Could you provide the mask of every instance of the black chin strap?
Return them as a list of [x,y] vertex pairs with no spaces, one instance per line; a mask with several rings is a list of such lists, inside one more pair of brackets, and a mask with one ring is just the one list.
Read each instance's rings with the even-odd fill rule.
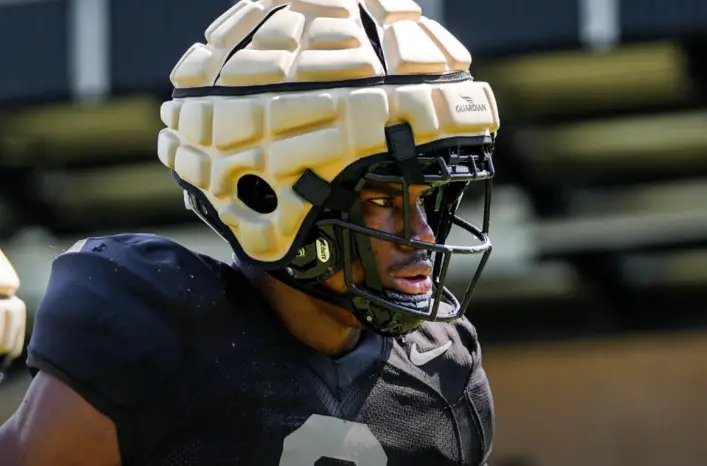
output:
[[[318,208],[328,208],[341,212],[347,212],[348,220],[355,224],[366,225],[360,202],[355,191],[346,189],[338,185],[333,185],[324,180],[310,170],[306,170],[292,188],[295,192]],[[379,291],[383,290],[374,255],[369,238],[364,235],[351,233],[346,236],[353,235],[353,238],[337,246],[351,249],[351,258],[358,257],[361,261],[364,270],[365,282],[366,287],[372,290]],[[343,251],[336,251],[342,255]]]
[[[373,250],[371,244],[371,238],[365,235],[352,233],[355,236],[353,241],[355,245],[354,251],[361,261],[364,273],[364,281],[367,288],[374,291],[382,292],[383,288]],[[350,210],[350,220],[354,223],[365,225],[365,221],[361,207],[361,203],[358,199]]]
[[[307,169],[293,186],[293,190],[300,196],[322,212],[329,209],[334,212],[344,213],[343,219],[362,226],[366,225],[360,200],[355,190],[346,188],[339,184],[332,184],[318,176],[314,171]],[[343,241],[337,241],[337,247],[346,248],[346,254],[342,251],[337,251],[340,258],[347,254],[351,260],[341,261],[346,273],[351,275],[353,262],[358,259],[363,267],[365,290],[383,296],[384,289],[371,242],[373,238],[349,231],[343,233]],[[406,123],[385,128],[389,156],[395,161],[401,176],[407,184],[425,184],[424,175],[417,159],[417,151],[411,126]],[[286,271],[272,271],[273,276],[294,287],[333,304],[348,309],[361,318],[364,312],[369,319],[375,316],[381,318],[390,312],[373,307],[373,303],[350,293],[342,296],[332,296],[331,292],[325,289],[322,283],[317,284],[310,282],[308,286]]]
[[[361,205],[356,192],[345,188],[337,184],[332,184],[323,179],[311,170],[307,169],[293,186],[293,190],[304,199],[319,209],[329,209],[340,212],[348,212],[348,220],[355,224],[366,225]],[[407,184],[425,184],[425,178],[417,159],[417,151],[412,127],[407,123],[387,127],[385,131],[389,156],[395,160],[400,174]],[[364,271],[366,288],[373,291],[382,292],[383,288],[371,243],[371,238],[364,235],[351,233],[355,236],[352,241],[354,247],[353,256],[360,259]],[[350,247],[347,243],[342,247]]]

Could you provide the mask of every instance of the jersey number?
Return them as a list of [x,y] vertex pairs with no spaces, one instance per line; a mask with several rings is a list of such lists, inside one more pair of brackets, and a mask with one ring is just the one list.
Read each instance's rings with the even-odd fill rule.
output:
[[285,438],[283,444],[283,451],[280,459],[279,466],[314,466],[317,460],[324,457],[352,462],[357,466],[387,466],[387,457],[381,444],[366,425],[337,418],[314,414],[308,418],[304,424]]

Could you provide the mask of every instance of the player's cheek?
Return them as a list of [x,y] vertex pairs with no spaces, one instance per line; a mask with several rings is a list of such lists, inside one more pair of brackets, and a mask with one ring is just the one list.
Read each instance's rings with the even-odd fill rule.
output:
[[[335,292],[340,294],[344,294],[348,291],[347,288],[344,271],[340,270],[330,277],[324,282],[326,287]],[[352,272],[353,282],[359,284],[363,282],[364,276],[364,271],[359,261],[352,264]]]
[[395,227],[395,220],[396,214],[400,209],[393,207],[387,208],[375,207],[371,207],[368,205],[364,205],[363,210],[364,225],[371,229],[388,233],[394,233]]
[[354,283],[359,284],[363,283],[365,275],[365,273],[362,265],[358,260],[357,262],[353,264],[353,279]]
[[387,276],[387,272],[391,264],[392,249],[396,247],[395,244],[385,240],[375,238],[371,238],[370,243],[379,277],[383,279]]
[[[357,261],[352,264],[352,272],[353,282],[356,284],[363,284],[365,277],[365,271],[361,262]],[[380,275],[382,269],[381,265],[381,260],[374,244],[372,244],[372,249],[376,263],[377,269]]]
[[[364,205],[363,210],[365,225],[370,229],[390,234],[397,234],[396,226],[397,220],[396,216],[402,216],[402,209],[398,207],[386,208],[375,208]],[[373,237],[368,237],[369,242],[374,258],[379,276],[383,279],[390,265],[391,250],[396,246],[391,242]],[[365,273],[361,263],[357,261],[353,266],[353,275],[355,283],[362,283],[365,277]]]

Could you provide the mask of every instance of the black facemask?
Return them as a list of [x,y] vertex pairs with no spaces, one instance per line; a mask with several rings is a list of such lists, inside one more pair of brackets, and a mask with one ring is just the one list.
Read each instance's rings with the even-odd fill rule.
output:
[[[262,269],[274,277],[299,290],[351,311],[367,327],[386,336],[403,335],[415,330],[424,321],[453,321],[461,317],[469,306],[472,294],[491,252],[491,244],[488,237],[491,193],[494,170],[492,159],[493,139],[489,136],[454,138],[416,147],[408,124],[386,128],[389,152],[368,157],[355,162],[329,184],[308,169],[292,187],[300,196],[314,205],[288,255],[276,263],[259,263],[246,256],[230,229],[219,220],[218,215],[202,193],[175,175],[179,183],[188,191],[192,209],[208,224],[230,243],[239,259],[250,267]],[[369,241],[373,238],[390,242],[430,258],[433,263],[433,289],[430,293],[413,295],[383,288]],[[358,194],[368,183],[400,184],[403,197],[404,234],[399,236],[369,228],[365,225]],[[434,244],[411,238],[409,185],[427,185],[435,194],[424,198],[427,222],[433,230],[436,240]],[[483,183],[484,208],[481,226],[477,227],[456,215],[462,196],[470,183]],[[448,288],[449,266],[453,257],[470,255],[481,256],[475,270],[469,270],[466,291],[458,299]],[[339,295],[326,287],[323,282],[337,272],[343,270],[348,292]],[[465,237],[461,246],[445,244],[452,228],[458,228]],[[361,262],[365,278],[364,283],[356,284],[353,280],[353,263]]]

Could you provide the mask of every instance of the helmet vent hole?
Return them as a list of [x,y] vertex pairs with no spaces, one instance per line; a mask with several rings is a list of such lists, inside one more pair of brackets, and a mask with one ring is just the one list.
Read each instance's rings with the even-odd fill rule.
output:
[[278,204],[277,195],[270,185],[263,179],[256,175],[249,174],[243,176],[238,180],[237,187],[237,195],[238,199],[251,209],[261,214],[268,214],[275,211]]

